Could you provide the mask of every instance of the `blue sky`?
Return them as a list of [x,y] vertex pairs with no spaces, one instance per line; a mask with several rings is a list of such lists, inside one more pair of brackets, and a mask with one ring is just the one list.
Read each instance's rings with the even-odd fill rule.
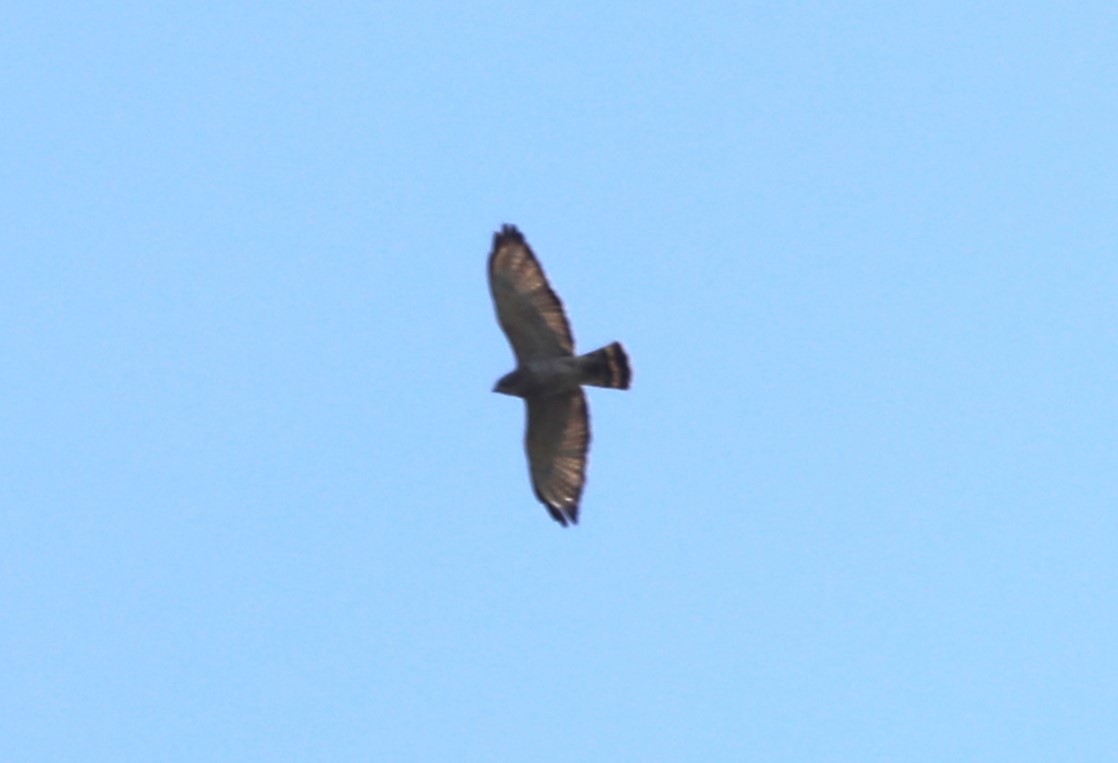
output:
[[[1118,745],[1118,517],[1118,308],[1118,13],[1110,3],[393,3],[45,4],[9,8],[0,31],[0,211],[0,523],[0,758],[6,761],[392,760],[1033,761],[1105,759]],[[532,498],[522,452],[522,405],[489,389],[513,363],[490,306],[484,264],[493,230],[506,221],[522,227],[567,306],[581,349],[622,339],[634,362],[633,390],[590,392],[595,438],[580,527],[561,530]]]

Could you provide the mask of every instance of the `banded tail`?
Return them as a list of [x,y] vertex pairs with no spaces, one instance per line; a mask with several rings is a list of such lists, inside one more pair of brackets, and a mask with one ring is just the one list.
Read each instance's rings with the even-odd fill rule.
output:
[[604,347],[583,355],[578,359],[582,362],[583,374],[582,383],[607,388],[628,389],[631,381],[631,371],[628,357],[622,345],[618,341]]

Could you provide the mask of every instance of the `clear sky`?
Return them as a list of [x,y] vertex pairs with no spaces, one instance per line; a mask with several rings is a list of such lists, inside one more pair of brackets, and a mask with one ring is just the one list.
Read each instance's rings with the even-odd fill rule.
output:
[[[1110,2],[272,3],[173,4],[36,2],[8,8],[0,30],[0,756],[2,761],[1090,761],[1112,759],[1118,746],[1118,13]],[[632,391],[591,390],[594,439],[580,526],[562,530],[532,498],[522,447],[523,405],[489,390],[513,361],[490,304],[484,266],[493,231],[507,221],[524,230],[568,309],[580,349],[623,340],[634,363]]]

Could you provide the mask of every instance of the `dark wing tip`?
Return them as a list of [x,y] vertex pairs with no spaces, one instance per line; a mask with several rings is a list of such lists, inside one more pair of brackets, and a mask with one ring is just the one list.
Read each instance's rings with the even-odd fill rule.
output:
[[524,244],[526,243],[523,235],[515,225],[505,223],[502,225],[501,229],[494,234],[493,245],[494,250],[509,244]]
[[565,528],[578,523],[578,505],[565,510],[545,503],[545,506],[553,519]]
[[533,491],[538,499],[546,509],[551,517],[563,527],[567,527],[571,525],[577,525],[580,506],[577,501],[572,505],[566,506],[558,505],[546,497],[533,485]]

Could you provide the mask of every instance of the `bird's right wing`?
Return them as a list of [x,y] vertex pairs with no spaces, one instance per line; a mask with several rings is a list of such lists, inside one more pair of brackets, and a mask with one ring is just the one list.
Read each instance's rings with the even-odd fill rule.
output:
[[564,526],[577,523],[580,499],[584,484],[590,435],[588,410],[584,393],[580,389],[568,394],[526,399],[527,417],[526,448],[534,491],[554,519]]

